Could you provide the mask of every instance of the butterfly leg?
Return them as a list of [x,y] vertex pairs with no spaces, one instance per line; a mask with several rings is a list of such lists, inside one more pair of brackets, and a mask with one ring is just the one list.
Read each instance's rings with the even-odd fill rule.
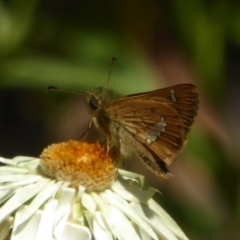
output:
[[109,154],[110,148],[110,142],[108,137],[106,137],[106,144],[107,152],[106,150],[107,154]]
[[88,133],[91,129],[93,125],[93,121],[92,118],[89,122],[88,127],[82,134],[78,139],[78,140],[83,141],[84,141]]
[[112,145],[109,151],[109,154],[113,160],[116,170],[116,177],[115,181],[117,179],[118,175],[118,170],[122,164],[123,160],[123,158],[121,154],[121,139],[117,136],[116,140],[117,140],[113,146]]
[[119,146],[113,146],[109,151],[109,155],[112,159],[115,166],[116,175],[115,177],[115,181],[117,180],[118,176],[118,170],[120,166],[121,159],[120,150]]

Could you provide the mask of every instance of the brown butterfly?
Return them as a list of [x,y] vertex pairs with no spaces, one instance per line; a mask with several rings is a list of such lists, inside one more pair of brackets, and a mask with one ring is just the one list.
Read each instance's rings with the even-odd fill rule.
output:
[[[180,84],[177,85],[149,92],[134,94],[121,97],[105,87],[95,88],[86,91],[86,98],[92,112],[92,117],[89,124],[89,129],[91,129],[93,123],[106,137],[108,149],[118,149],[121,156],[126,157],[130,154],[134,153],[143,161],[145,165],[153,171],[158,177],[167,178],[171,176],[167,168],[170,165],[174,162],[186,143],[186,138],[192,124],[197,113],[199,100],[196,86],[189,84]],[[59,90],[50,86],[48,90]]]

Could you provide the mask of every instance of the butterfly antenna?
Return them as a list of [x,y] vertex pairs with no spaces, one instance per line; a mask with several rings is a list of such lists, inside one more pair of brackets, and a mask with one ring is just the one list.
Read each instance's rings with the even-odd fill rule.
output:
[[114,61],[118,60],[114,57],[113,57],[110,62],[109,71],[109,73],[106,85],[105,84],[105,89],[107,89],[110,79],[112,70],[112,68]]
[[45,90],[45,94],[46,93],[50,91],[56,91],[65,92],[67,93],[80,95],[83,93],[68,90],[63,89],[52,86],[50,86]]

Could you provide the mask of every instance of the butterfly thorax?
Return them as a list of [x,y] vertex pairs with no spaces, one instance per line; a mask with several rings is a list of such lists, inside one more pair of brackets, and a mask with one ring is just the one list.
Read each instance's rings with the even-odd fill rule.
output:
[[94,124],[100,131],[108,136],[110,136],[111,130],[111,123],[112,115],[114,114],[109,107],[110,104],[116,100],[120,98],[120,95],[111,90],[109,90],[104,87],[100,87],[98,88],[92,88],[87,91],[86,92],[86,98],[93,116],[93,122]]

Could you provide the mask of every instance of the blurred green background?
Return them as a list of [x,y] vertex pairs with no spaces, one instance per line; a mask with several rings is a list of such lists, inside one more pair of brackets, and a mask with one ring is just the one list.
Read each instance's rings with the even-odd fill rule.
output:
[[137,0],[107,1],[47,0],[43,1],[25,0],[0,0],[0,156],[11,157],[18,155],[38,156],[45,147],[49,144],[78,138],[84,130],[90,117],[81,95],[71,95],[53,92],[44,95],[44,90],[50,85],[81,92],[93,86],[104,86],[107,79],[111,57],[115,57],[119,60],[114,63],[109,87],[123,94],[143,92],[179,83],[192,82],[198,86],[201,102],[198,116],[190,134],[188,145],[177,161],[170,169],[175,177],[168,181],[160,181],[150,172],[144,168],[140,162],[127,161],[125,167],[131,170],[145,175],[150,183],[161,190],[163,196],[156,196],[158,200],[177,222],[190,239],[208,239],[213,240],[240,239],[240,147],[240,18],[240,2],[231,0],[208,1],[200,0],[191,1],[187,0],[150,1]]

